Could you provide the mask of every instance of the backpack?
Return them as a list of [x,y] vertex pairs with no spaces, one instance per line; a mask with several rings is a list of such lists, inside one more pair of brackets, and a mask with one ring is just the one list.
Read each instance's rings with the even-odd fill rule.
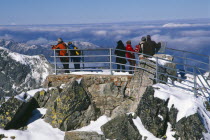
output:
[[136,46],[135,50],[137,53],[141,53],[142,51],[141,44],[137,45]]
[[81,55],[81,50],[79,50],[75,45],[74,47],[75,51],[75,55]]
[[70,54],[73,56],[77,55],[81,55],[81,50],[80,50],[75,46],[73,46],[73,49],[75,50],[70,50]]

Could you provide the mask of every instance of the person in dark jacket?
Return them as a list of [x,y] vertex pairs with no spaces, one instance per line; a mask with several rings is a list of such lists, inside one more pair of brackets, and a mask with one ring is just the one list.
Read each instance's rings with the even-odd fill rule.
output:
[[127,53],[126,51],[126,57],[130,65],[129,69],[129,73],[132,74],[134,73],[134,67],[136,63],[135,60],[131,60],[131,59],[135,59],[135,57],[134,53],[131,53],[136,51],[132,48],[131,43],[131,41],[130,40],[126,42],[126,49]]
[[141,40],[140,44],[141,48],[141,53],[143,53],[143,57],[147,57],[146,58],[150,56],[152,56],[153,52],[152,46],[150,45],[149,44],[146,40],[146,37],[142,37]]
[[74,66],[75,70],[76,71],[80,70],[80,63],[79,63],[81,59],[80,54],[80,50],[78,50],[78,49],[72,42],[68,42],[68,47],[70,50],[70,56],[74,56],[72,57],[71,58],[71,62],[74,62]]
[[60,59],[60,60],[63,64],[64,70],[65,68],[65,73],[69,73],[69,69],[68,71],[69,67],[69,58],[64,56],[68,56],[67,50],[65,49],[67,49],[67,45],[63,42],[62,38],[58,38],[58,44],[56,45],[52,45],[52,49],[58,49],[58,51],[57,51],[59,56],[61,56]]
[[[126,62],[125,55],[126,51],[125,53],[125,47],[122,41],[120,39],[117,43],[117,46],[115,52],[114,52],[116,56],[116,63],[120,63],[118,64],[117,65],[117,70],[119,73],[120,70],[120,66],[122,68],[122,72],[125,72],[125,66]],[[121,50],[123,51],[120,51]],[[124,65],[121,65],[122,64]]]
[[155,41],[151,40],[151,36],[149,35],[148,34],[146,40],[148,44],[152,49],[152,52],[149,54],[153,56],[157,51],[157,43]]

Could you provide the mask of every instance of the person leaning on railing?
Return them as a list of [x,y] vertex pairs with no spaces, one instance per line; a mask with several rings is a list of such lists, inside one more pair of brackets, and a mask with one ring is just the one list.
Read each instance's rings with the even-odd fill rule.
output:
[[70,50],[69,54],[70,52],[70,56],[73,56],[71,58],[71,62],[75,63],[74,64],[75,71],[79,71],[80,69],[80,63],[81,59],[80,54],[81,56],[81,52],[72,42],[68,42],[68,47]]
[[126,47],[126,57],[130,65],[129,69],[129,73],[132,74],[134,73],[134,67],[136,63],[135,60],[132,60],[136,58],[135,57],[134,53],[131,52],[135,52],[131,45],[131,41],[129,40],[125,43],[127,44]]
[[67,57],[62,57],[64,56],[68,56],[67,50],[65,49],[67,49],[67,45],[63,42],[62,38],[58,38],[58,44],[56,45],[52,45],[52,49],[56,49],[56,53],[57,52],[60,57],[61,55],[60,60],[63,64],[64,70],[65,68],[65,73],[69,73],[69,69],[68,71],[69,67],[69,58]]
[[156,42],[152,40],[150,35],[147,35],[146,40],[146,41],[151,48],[152,48],[152,52],[151,55],[153,55],[159,51],[161,46],[161,43],[160,42],[156,43]]
[[142,55],[140,55],[140,59],[148,58],[149,56],[153,56],[153,50],[151,46],[151,44],[150,46],[146,40],[146,37],[142,37],[141,39],[140,46],[140,53],[143,53],[143,57]]
[[[115,53],[116,57],[116,63],[118,63],[117,66],[117,70],[119,73],[120,70],[120,66],[122,68],[122,72],[125,72],[125,66],[126,62],[125,55],[125,47],[122,41],[120,39],[117,43],[117,46],[114,53]],[[121,50],[123,51],[120,51]]]

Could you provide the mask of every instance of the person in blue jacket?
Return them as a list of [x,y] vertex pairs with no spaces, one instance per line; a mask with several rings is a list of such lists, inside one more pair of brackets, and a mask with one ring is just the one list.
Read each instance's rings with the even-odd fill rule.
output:
[[[71,62],[74,62],[74,66],[76,72],[77,71],[80,69],[80,64],[81,56],[80,58],[81,51],[79,50],[78,49],[72,42],[68,42],[68,47],[70,50],[70,56],[74,56],[69,58],[71,58]],[[79,57],[76,57],[77,56]]]

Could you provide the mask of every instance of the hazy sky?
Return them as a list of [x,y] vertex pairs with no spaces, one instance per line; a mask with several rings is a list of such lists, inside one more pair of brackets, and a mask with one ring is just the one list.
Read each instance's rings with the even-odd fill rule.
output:
[[124,21],[133,21],[156,20],[186,19],[203,18],[210,18],[210,4],[209,0],[0,0],[0,25],[4,24],[18,24],[16,25],[25,24],[56,24],[89,23],[119,22]]

